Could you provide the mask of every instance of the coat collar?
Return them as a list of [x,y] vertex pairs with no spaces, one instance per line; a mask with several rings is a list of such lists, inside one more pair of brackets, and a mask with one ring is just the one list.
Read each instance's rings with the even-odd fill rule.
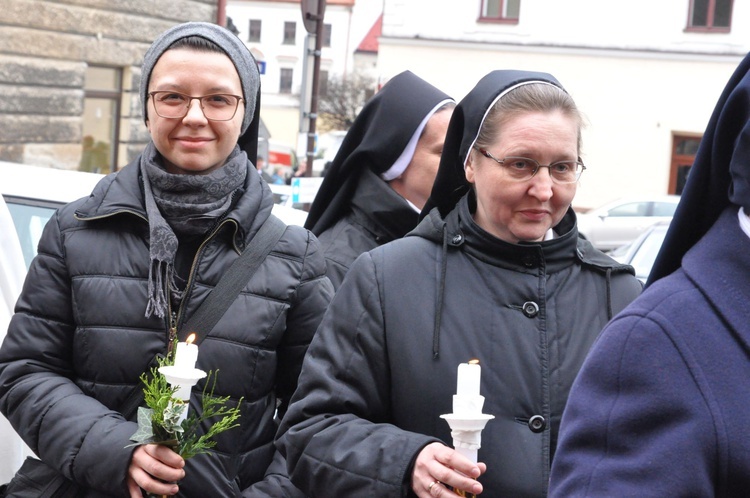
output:
[[521,267],[532,268],[544,264],[549,272],[554,272],[557,268],[568,266],[573,258],[578,260],[581,264],[606,272],[635,274],[632,266],[619,263],[593,247],[591,243],[578,235],[576,213],[570,208],[555,229],[558,236],[554,239],[542,242],[514,244],[500,240],[480,228],[471,217],[472,207],[473,191],[469,191],[459,202],[457,206],[444,218],[435,207],[411,234],[423,237],[440,244],[445,237],[448,246],[460,246],[466,244],[466,251],[478,258],[498,266],[517,268]]
[[[741,229],[737,216],[737,208],[733,206],[724,210],[717,221],[700,241],[689,250],[682,261],[682,267],[686,275],[702,293],[705,298],[729,324],[734,331],[746,330],[750,319],[750,288],[745,277],[750,274],[750,240]],[[750,351],[750,336],[743,339]]]
[[380,245],[402,237],[411,230],[415,228],[418,222],[418,213],[395,191],[386,183],[381,180],[376,174],[368,170],[363,172],[358,186],[352,199],[352,210],[358,221],[374,234]]
[[[142,184],[138,158],[122,169],[103,178],[95,187],[91,195],[76,211],[76,218],[85,221],[120,215],[134,215],[147,222]],[[244,184],[234,205],[224,218],[224,226],[234,226],[234,243],[241,251],[271,213],[273,205],[273,194],[268,186],[248,161],[249,170]]]

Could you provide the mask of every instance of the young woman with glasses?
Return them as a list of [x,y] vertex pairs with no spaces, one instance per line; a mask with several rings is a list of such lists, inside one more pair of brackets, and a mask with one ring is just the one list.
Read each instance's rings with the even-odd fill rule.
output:
[[[304,354],[333,292],[316,239],[304,228],[290,226],[211,332],[202,340],[196,368],[219,373],[213,392],[236,405],[241,398],[239,426],[218,436],[212,452],[185,460],[166,446],[150,444],[134,447],[130,439],[138,428],[134,413],[126,420],[122,404],[143,387],[140,378],[157,355],[166,355],[174,339],[272,213],[273,194],[255,170],[258,133],[260,82],[257,64],[241,40],[224,28],[204,22],[177,25],[159,36],[145,55],[140,86],[143,116],[152,140],[136,160],[100,182],[91,195],[60,209],[46,227],[0,353],[0,408],[41,460],[78,486],[76,496],[142,496],[142,492],[189,497],[300,496],[285,474],[284,462],[273,446],[276,413],[283,414],[295,388]],[[193,388],[189,411],[200,414],[203,380]]]
[[[279,447],[285,453],[292,481],[310,496],[457,496],[451,489],[489,496],[545,496],[561,416],[570,386],[590,346],[605,323],[642,291],[631,267],[619,264],[578,236],[572,203],[583,168],[581,158],[581,116],[571,97],[550,74],[521,71],[494,71],[483,78],[455,109],[448,128],[437,177],[420,224],[410,235],[361,255],[350,270],[325,315],[305,361],[298,389],[280,429]],[[483,412],[494,415],[482,433],[477,464],[453,449],[450,427],[440,416],[452,412],[459,363],[478,358],[481,368],[481,393],[485,398]]]

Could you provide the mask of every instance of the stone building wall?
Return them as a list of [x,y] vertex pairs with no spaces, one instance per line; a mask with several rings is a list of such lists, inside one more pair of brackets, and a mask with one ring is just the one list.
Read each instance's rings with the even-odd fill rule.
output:
[[123,95],[119,128],[121,164],[136,157],[149,138],[143,122],[137,89],[139,82],[142,57],[153,39],[170,26],[186,21],[201,21],[216,22],[218,0],[2,0],[0,7],[0,160],[75,170],[81,157],[85,75],[88,64],[116,67],[123,69]]

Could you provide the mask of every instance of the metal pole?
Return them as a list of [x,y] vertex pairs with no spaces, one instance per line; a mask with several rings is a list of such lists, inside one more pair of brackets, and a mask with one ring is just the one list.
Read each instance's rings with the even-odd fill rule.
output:
[[316,29],[315,49],[314,51],[312,84],[307,142],[307,167],[304,176],[312,176],[313,165],[315,144],[317,112],[318,106],[319,78],[320,70],[320,64],[324,23],[325,0],[318,0],[318,7]]

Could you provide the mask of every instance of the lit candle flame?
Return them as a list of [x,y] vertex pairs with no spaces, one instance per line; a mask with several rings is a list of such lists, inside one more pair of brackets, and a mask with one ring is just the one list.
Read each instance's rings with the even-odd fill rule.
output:
[[[196,337],[196,333],[192,333],[187,337],[186,342],[187,344],[191,344],[195,341]],[[477,361],[478,363],[478,360]]]

